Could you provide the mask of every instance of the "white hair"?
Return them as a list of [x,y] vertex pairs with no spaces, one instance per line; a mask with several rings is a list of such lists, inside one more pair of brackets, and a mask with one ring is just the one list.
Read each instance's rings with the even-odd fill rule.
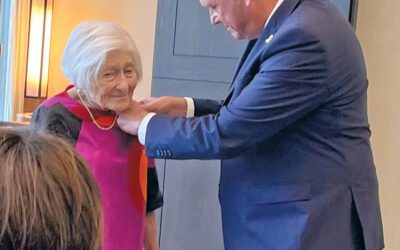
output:
[[140,56],[135,44],[129,34],[122,27],[115,23],[110,21],[105,21],[91,20],[80,23],[71,33],[63,53],[62,62],[62,69],[65,76],[79,89],[85,89],[90,92],[97,84],[98,76],[101,66],[105,63],[107,54],[112,51],[119,50],[131,52],[135,71],[139,81],[142,76],[142,68]]

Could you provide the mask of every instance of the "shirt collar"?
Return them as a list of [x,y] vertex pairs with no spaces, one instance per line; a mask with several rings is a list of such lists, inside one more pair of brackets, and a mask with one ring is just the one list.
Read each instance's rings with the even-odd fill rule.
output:
[[264,26],[264,28],[266,27],[272,17],[275,13],[276,11],[280,6],[283,2],[285,0],[278,0],[278,1],[275,6],[268,18]]

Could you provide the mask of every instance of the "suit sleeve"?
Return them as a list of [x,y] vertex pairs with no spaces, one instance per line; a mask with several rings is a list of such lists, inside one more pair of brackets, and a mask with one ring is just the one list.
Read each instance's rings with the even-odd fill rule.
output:
[[327,60],[325,52],[318,39],[302,30],[290,30],[285,34],[281,35],[274,40],[275,45],[273,50],[262,49],[260,59],[260,65],[256,74],[250,78],[250,82],[241,90],[240,94],[226,105],[221,108],[219,113],[195,118],[172,117],[164,115],[155,115],[149,123],[146,138],[146,151],[149,156],[160,157],[159,151],[166,150],[170,152],[169,156],[163,158],[182,159],[216,159],[231,158],[250,147],[262,142],[264,143],[276,134],[294,123],[322,105],[329,93],[327,82]]
[[219,112],[222,106],[223,102],[224,101],[220,101],[209,99],[207,99],[193,98],[194,103],[195,107],[195,116],[200,116],[210,114],[215,114]]

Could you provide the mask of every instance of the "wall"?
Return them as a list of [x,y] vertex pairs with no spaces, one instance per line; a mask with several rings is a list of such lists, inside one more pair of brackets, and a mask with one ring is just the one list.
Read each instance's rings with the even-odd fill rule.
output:
[[143,69],[143,79],[135,92],[134,97],[139,98],[151,95],[150,94],[152,67],[154,44],[156,14],[157,0],[141,0],[143,1],[127,0],[54,0],[53,23],[51,46],[48,95],[51,96],[63,90],[68,85],[68,81],[63,75],[61,68],[61,58],[64,47],[70,33],[75,26],[83,20],[94,19],[112,20],[118,23],[128,31],[134,40],[141,54]]
[[384,249],[393,250],[400,249],[400,199],[398,193],[400,189],[400,154],[399,150],[400,146],[400,69],[400,0],[386,0],[382,1],[368,0],[359,0],[359,6],[357,30],[357,34],[362,44],[366,60],[369,78],[370,82],[369,87],[369,115],[372,133],[372,145],[380,183],[380,192],[381,206],[383,217],[386,248]]

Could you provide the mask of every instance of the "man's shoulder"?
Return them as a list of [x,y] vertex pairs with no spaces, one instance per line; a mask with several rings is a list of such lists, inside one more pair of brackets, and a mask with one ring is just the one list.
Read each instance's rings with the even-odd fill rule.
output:
[[355,32],[352,29],[350,24],[346,18],[330,1],[323,0],[303,0],[300,4],[293,12],[286,21],[282,28],[291,29],[295,29],[299,30],[308,31],[309,33],[317,35],[322,33],[327,34],[334,34],[338,31],[349,31],[353,33]]
[[311,43],[315,45],[317,49],[324,51],[329,51],[336,47],[335,43],[357,44],[358,42],[354,30],[348,21],[329,1],[313,0],[303,0],[300,4],[273,35],[275,41],[275,45],[270,44],[271,47],[281,51],[283,47],[297,48]]

